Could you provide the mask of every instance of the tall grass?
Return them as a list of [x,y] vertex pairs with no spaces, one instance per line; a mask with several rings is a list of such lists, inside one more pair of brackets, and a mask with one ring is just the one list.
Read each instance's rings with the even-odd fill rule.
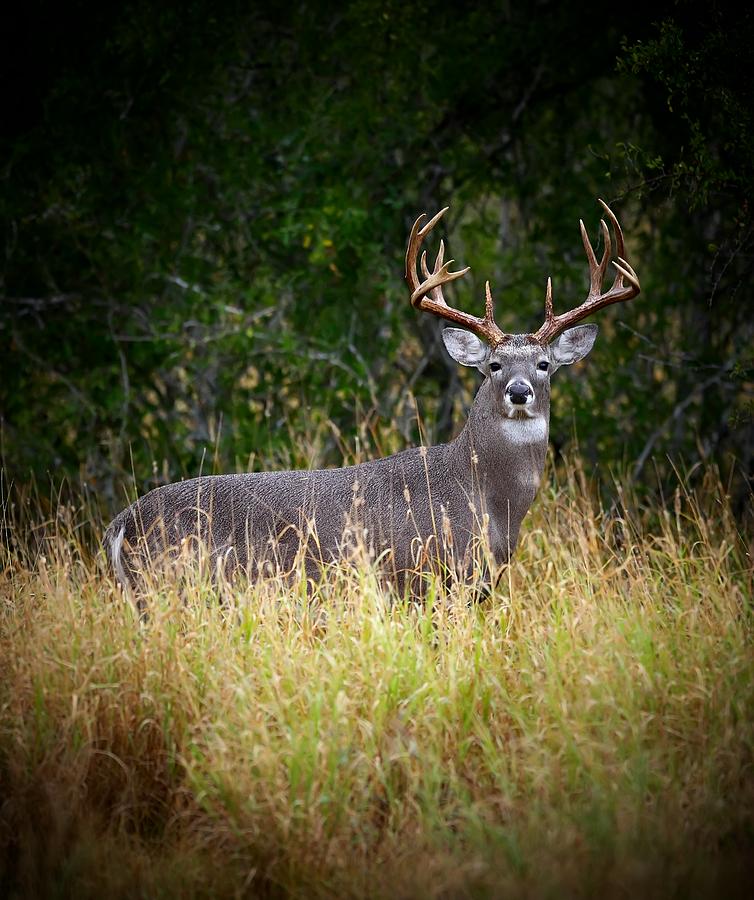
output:
[[369,569],[335,571],[310,599],[302,584],[238,586],[218,603],[210,584],[197,577],[188,590],[165,582],[154,589],[146,625],[124,601],[90,535],[102,533],[85,504],[60,505],[45,517],[22,493],[4,489],[0,645],[0,892],[12,896],[399,896],[707,896],[744,891],[754,840],[754,630],[751,557],[714,480],[697,498],[679,489],[660,509],[642,509],[624,495],[620,516],[603,512],[579,472],[572,469],[561,483],[549,482],[524,525],[517,556],[489,601],[476,606],[437,587],[423,606],[388,601]]

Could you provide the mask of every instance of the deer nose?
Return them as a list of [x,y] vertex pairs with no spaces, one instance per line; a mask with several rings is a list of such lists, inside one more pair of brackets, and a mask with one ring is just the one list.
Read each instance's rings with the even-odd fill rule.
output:
[[507,387],[506,391],[510,399],[513,404],[522,405],[526,403],[530,397],[533,397],[533,392],[531,388],[527,383],[519,381],[510,383]]

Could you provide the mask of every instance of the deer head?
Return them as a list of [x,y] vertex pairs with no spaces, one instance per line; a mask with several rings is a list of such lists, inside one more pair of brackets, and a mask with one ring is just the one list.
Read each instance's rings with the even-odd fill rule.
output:
[[443,332],[444,344],[452,358],[463,365],[477,367],[486,379],[484,392],[488,414],[497,414],[509,423],[549,416],[550,377],[559,367],[581,360],[592,348],[599,328],[595,324],[577,325],[582,319],[611,304],[630,300],[640,292],[639,280],[631,265],[627,262],[623,234],[617,219],[608,206],[599,200],[615,231],[617,258],[613,263],[616,273],[613,283],[606,292],[602,288],[612,253],[610,231],[604,219],[600,221],[605,246],[599,264],[583,224],[580,220],[581,234],[589,266],[590,286],[586,299],[578,306],[559,315],[554,315],[551,279],[547,280],[544,323],[536,332],[523,334],[504,333],[494,321],[494,306],[489,282],[486,283],[485,315],[480,318],[449,306],[443,298],[442,285],[465,275],[469,267],[456,271],[449,270],[454,260],[444,261],[444,244],[441,240],[433,271],[429,271],[425,251],[421,254],[420,266],[424,278],[420,281],[417,272],[417,258],[422,241],[449,208],[445,208],[422,226],[426,215],[419,216],[411,230],[406,256],[406,278],[414,307],[431,313],[463,328],[446,328]]

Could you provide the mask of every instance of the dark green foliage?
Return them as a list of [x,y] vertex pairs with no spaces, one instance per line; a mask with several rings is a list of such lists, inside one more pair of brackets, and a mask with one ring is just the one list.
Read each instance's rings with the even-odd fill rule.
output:
[[578,434],[583,454],[604,468],[630,466],[654,485],[653,460],[664,472],[667,452],[691,465],[700,458],[736,464],[741,498],[753,473],[751,311],[753,141],[750,14],[681,5],[655,10],[654,21],[599,4],[489,4],[468,10],[418,3],[207,4],[200,1],[172,6],[136,2],[120,9],[78,3],[65,13],[31,10],[28,38],[19,37],[14,73],[38,58],[27,82],[11,81],[0,203],[4,235],[0,321],[0,407],[4,463],[17,480],[48,472],[82,477],[117,507],[123,478],[133,469],[138,489],[201,469],[306,464],[310,452],[329,464],[343,458],[336,432],[352,435],[356,418],[398,423],[406,441],[416,440],[406,392],[417,392],[431,439],[447,437],[474,387],[474,375],[456,372],[437,348],[438,323],[420,320],[410,308],[401,276],[407,230],[418,212],[453,206],[443,226],[453,257],[475,267],[454,296],[468,309],[478,310],[486,277],[492,281],[502,326],[519,332],[539,325],[546,275],[553,275],[556,306],[574,305],[584,295],[586,268],[576,225],[582,216],[595,236],[599,195],[615,204],[645,291],[636,302],[600,316],[601,338],[586,368],[557,382],[552,433],[557,450]]

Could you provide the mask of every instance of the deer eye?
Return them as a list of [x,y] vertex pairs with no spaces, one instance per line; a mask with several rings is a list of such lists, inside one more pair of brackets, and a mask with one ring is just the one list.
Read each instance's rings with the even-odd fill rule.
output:
[[489,367],[491,372],[496,372],[500,370],[501,368],[501,364],[496,362],[490,363]]
[[547,371],[549,367],[549,362],[544,360],[540,362],[539,361],[537,368],[542,371]]

